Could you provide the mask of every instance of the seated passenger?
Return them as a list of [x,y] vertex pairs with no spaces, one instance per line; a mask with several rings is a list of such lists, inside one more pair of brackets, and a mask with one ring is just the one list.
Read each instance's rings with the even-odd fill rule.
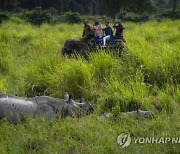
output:
[[94,25],[93,24],[93,28],[95,32],[95,39],[96,45],[99,45],[99,39],[102,38],[103,34],[102,28],[99,22],[100,21],[96,21]]
[[116,33],[114,37],[114,39],[123,39],[121,40],[125,42],[125,41],[123,37],[123,30],[126,28],[122,25],[121,20],[119,20],[117,21],[116,22],[113,26],[113,28],[117,29],[116,30]]
[[88,43],[93,36],[94,38],[94,31],[88,23],[88,20],[84,20],[83,24],[84,23],[83,35],[82,33],[82,35],[81,42],[86,43]]
[[112,29],[109,25],[109,24],[108,20],[105,24],[106,26],[106,28],[102,29],[105,33],[105,37],[103,37],[103,46],[101,47],[106,47],[106,41],[109,40],[112,42],[113,38],[113,33]]

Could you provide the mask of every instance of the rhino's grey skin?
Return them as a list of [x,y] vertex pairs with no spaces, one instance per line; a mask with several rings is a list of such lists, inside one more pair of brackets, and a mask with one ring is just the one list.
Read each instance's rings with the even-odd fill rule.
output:
[[69,106],[68,107],[68,114],[69,114],[73,117],[81,117],[83,115],[87,115],[91,113],[93,113],[94,110],[92,104],[91,106],[90,102],[79,103],[74,101],[71,97],[72,97],[70,94],[70,97],[68,93],[65,93],[64,95],[64,99],[68,102]]
[[[141,120],[150,119],[154,117],[154,113],[150,111],[148,111],[136,110],[138,111],[124,112],[121,114],[123,115],[134,118],[138,120]],[[102,114],[102,115],[98,117],[98,120],[111,119],[114,117],[112,113],[106,113]]]
[[65,117],[67,114],[67,109],[68,105],[66,101],[66,100],[54,98],[46,96],[38,96],[33,98],[29,98],[27,99],[14,96],[10,95],[1,95],[0,98],[0,119],[5,118],[15,123],[21,120],[25,117],[30,116],[40,116],[45,117],[48,121],[52,121],[54,120],[56,116]]
[[[38,107],[37,105],[37,115],[50,116],[54,116],[50,114],[51,112],[49,111],[54,111],[52,112],[58,115],[58,116],[65,117],[67,113],[66,113],[68,108],[68,104],[66,100],[64,99],[55,98],[47,96],[36,96],[36,97],[25,99],[32,102],[37,103]],[[49,115],[46,114],[48,113]]]
[[71,110],[71,112],[74,116],[79,117],[85,114],[87,115],[93,113],[94,110],[91,104],[89,103],[91,102],[80,103],[76,102],[72,100],[71,100],[70,104],[73,104],[69,107],[68,108],[69,113]]
[[110,119],[114,119],[112,118],[114,117],[112,113],[106,113],[102,114],[102,115],[98,117],[98,120]]
[[150,111],[143,111],[139,109],[140,110],[123,113],[121,114],[126,115],[134,118],[140,120],[150,119],[154,117],[154,113]]
[[37,103],[35,103],[31,101],[27,101],[24,99],[15,98],[11,97],[3,97],[5,98],[0,98],[0,119],[2,118],[6,118],[11,121],[14,122],[16,122],[22,119],[26,116],[32,116],[36,114],[37,108]]
[[23,98],[15,96],[10,95],[0,94],[0,119],[5,118],[13,122],[17,122],[27,116],[40,116],[45,117],[48,121],[52,122],[57,117],[64,117],[68,115],[74,117],[79,117],[82,115],[87,114],[88,109],[87,107],[85,111],[85,108],[87,105],[87,103],[81,103],[81,105],[77,103],[68,97],[68,95],[63,99],[55,98],[47,96],[39,96],[31,98]]

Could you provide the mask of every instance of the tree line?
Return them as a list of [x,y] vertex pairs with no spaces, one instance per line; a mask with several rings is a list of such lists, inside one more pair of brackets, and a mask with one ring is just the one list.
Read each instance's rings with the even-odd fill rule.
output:
[[176,11],[177,8],[179,8],[179,1],[177,0],[125,0],[75,0],[0,0],[0,9],[3,10],[17,10],[20,8],[28,9],[32,9],[36,7],[40,7],[43,9],[51,8],[52,7],[56,9],[60,12],[62,13],[70,11],[73,12],[79,12],[80,14],[97,15],[106,15],[112,17],[114,17],[120,10],[123,11],[138,13],[151,13],[157,10],[161,10],[163,8],[170,8],[173,10],[171,11]]

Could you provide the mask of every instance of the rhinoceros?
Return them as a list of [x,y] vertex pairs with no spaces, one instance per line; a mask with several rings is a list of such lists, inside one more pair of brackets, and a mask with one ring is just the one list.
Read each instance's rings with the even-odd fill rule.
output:
[[[139,109],[137,111],[123,112],[121,114],[126,116],[134,118],[138,120],[141,120],[150,119],[154,117],[154,113],[151,111],[143,111]],[[113,119],[114,115],[111,113],[106,113],[102,114],[99,118],[98,116],[98,120],[111,119]]]
[[46,119],[51,122],[58,118],[56,117],[61,117],[63,118],[67,116],[78,117],[89,114],[93,112],[93,108],[91,104],[88,102],[82,103],[78,103],[73,100],[72,99],[68,94],[66,94],[64,99],[55,98],[47,96],[38,96],[31,98],[24,98],[11,95],[4,94],[0,94],[0,119],[5,118],[10,121],[16,123],[28,116],[35,117],[37,116],[46,118]]
[[143,111],[139,109],[137,111],[125,112],[121,114],[132,117],[138,120],[141,120],[150,119],[154,117],[154,113],[151,111]]

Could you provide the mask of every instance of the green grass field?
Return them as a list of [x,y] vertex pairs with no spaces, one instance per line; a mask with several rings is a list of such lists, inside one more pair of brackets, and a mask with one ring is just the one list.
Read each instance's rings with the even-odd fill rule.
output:
[[[126,47],[129,52],[123,52],[120,58],[110,52],[100,51],[97,53],[92,53],[88,61],[81,57],[68,59],[61,56],[61,49],[66,39],[79,39],[81,36],[83,24],[62,24],[52,25],[44,24],[39,27],[33,26],[13,16],[10,20],[1,23],[0,30],[0,92],[26,97],[34,96],[41,94],[56,97],[61,97],[64,92],[72,93],[77,101],[82,100],[89,100],[95,108],[95,114],[78,119],[69,117],[63,120],[59,119],[56,123],[49,125],[44,119],[28,119],[21,124],[14,125],[4,120],[0,120],[0,153],[68,153],[128,153],[180,153],[180,145],[171,143],[163,144],[138,144],[132,143],[127,147],[123,149],[117,144],[117,136],[123,132],[129,132],[132,137],[180,137],[180,50],[180,20],[165,20],[160,22],[152,21],[140,24],[128,23],[124,23],[126,29],[124,34],[127,42]],[[126,118],[121,115],[121,112],[135,110],[137,103],[141,105],[143,110],[152,110],[155,114],[155,118],[151,120],[141,121]],[[111,120],[105,120],[99,121],[98,116],[105,112],[110,112],[114,114],[115,118]]]

